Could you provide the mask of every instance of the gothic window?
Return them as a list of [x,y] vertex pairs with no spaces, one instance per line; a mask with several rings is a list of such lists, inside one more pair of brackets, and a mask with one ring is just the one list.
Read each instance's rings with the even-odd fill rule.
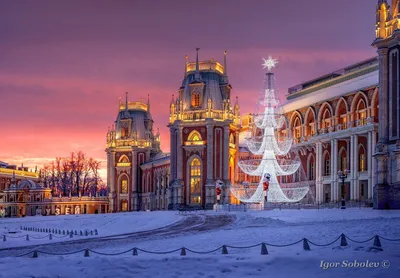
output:
[[126,155],[122,155],[120,159],[119,160],[120,163],[129,163],[129,160],[127,156]]
[[190,164],[190,203],[195,204],[201,204],[201,163],[199,159],[198,158],[194,158]]
[[341,150],[340,155],[340,161],[339,159],[340,165],[340,170],[345,171],[347,168],[347,155],[345,150],[343,150],[345,149]]
[[293,132],[294,138],[298,139],[299,138],[301,137],[301,124],[300,119],[301,118],[297,117],[296,118],[294,121],[293,128]]
[[191,144],[195,145],[198,144],[202,144],[202,138],[199,132],[195,130],[191,132],[188,137],[188,143]]
[[364,100],[361,99],[358,104],[357,107],[357,118],[359,121],[358,125],[365,125],[366,123],[366,117],[367,119],[366,110],[366,106]]
[[329,110],[327,109],[326,109],[323,115],[322,127],[324,128],[328,128],[330,127],[331,115]]
[[128,193],[128,181],[125,176],[121,181],[121,192],[119,193],[126,194]]
[[365,150],[363,146],[360,146],[359,151],[359,171],[364,172],[362,171],[366,171],[366,159]]
[[200,94],[197,92],[193,92],[192,95],[192,106],[195,107],[195,108],[200,106]]

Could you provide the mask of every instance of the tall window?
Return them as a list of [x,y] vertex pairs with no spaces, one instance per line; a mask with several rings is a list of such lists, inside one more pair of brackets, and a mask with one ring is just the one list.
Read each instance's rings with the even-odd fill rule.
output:
[[330,168],[331,170],[329,156],[324,157],[329,159],[326,159],[325,162],[325,176],[329,176],[330,174]]
[[364,153],[360,153],[359,158],[359,171],[366,171],[365,155]]
[[310,180],[314,180],[315,178],[315,173],[314,175],[315,171],[315,164],[313,160],[310,165]]
[[201,163],[199,159],[198,158],[194,158],[191,163],[190,166],[190,203],[195,204],[200,204],[201,202],[201,187],[200,189],[201,183]]
[[192,95],[192,105],[193,107],[197,107],[200,106],[200,94],[196,92],[193,92]]
[[123,194],[127,194],[128,192],[128,180],[124,179],[122,180],[121,181],[121,193]]
[[342,156],[340,161],[341,163],[341,167],[340,167],[342,171],[346,170],[347,168],[347,160],[346,156]]

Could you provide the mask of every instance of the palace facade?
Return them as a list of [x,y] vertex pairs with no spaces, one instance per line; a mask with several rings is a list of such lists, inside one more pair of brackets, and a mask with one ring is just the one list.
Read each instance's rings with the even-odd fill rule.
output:
[[[399,0],[392,0],[391,5],[385,0],[379,0],[376,11],[376,38],[372,45],[378,49],[378,56],[349,66],[290,88],[287,95],[284,110],[287,120],[284,127],[277,132],[277,136],[291,135],[294,139],[294,147],[300,157],[310,185],[311,200],[316,203],[335,202],[342,200],[373,202],[375,209],[400,208],[400,112],[399,57],[400,27]],[[113,211],[174,209],[187,206],[210,208],[217,202],[215,181],[222,181],[225,185],[250,178],[235,170],[238,159],[252,158],[242,141],[252,121],[251,113],[241,119],[239,103],[231,104],[231,88],[227,74],[226,51],[223,65],[213,60],[199,61],[197,48],[196,62],[190,62],[186,59],[183,80],[176,97],[171,100],[168,126],[170,130],[170,155],[161,152],[159,134],[154,133],[149,101],[128,102],[120,103],[116,122],[107,134],[107,154],[108,184],[110,188],[110,204]],[[226,189],[222,197],[225,203],[237,203]]]

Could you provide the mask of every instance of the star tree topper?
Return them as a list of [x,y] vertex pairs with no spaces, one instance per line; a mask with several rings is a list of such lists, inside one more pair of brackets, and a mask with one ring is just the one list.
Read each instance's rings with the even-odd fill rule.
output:
[[268,59],[262,58],[264,62],[262,65],[264,69],[267,68],[269,72],[270,70],[271,72],[271,69],[275,67],[278,62],[277,59],[273,59],[273,58],[269,56]]

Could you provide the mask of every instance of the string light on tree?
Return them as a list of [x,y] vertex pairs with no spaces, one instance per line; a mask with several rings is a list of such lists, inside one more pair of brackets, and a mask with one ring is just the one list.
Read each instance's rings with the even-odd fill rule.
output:
[[[265,82],[265,89],[261,93],[257,103],[257,109],[254,114],[253,124],[249,136],[246,140],[247,148],[256,158],[239,161],[238,165],[243,172],[250,176],[256,176],[261,178],[258,183],[252,183],[246,181],[241,184],[235,183],[231,186],[231,191],[234,196],[242,202],[253,203],[259,203],[265,200],[264,191],[268,190],[267,197],[267,202],[297,202],[304,198],[309,191],[309,187],[299,158],[295,152],[291,151],[293,139],[280,136],[278,141],[277,131],[282,128],[286,120],[282,112],[275,87],[275,81],[274,74],[270,71],[277,65],[277,60],[270,57],[264,60],[263,67],[268,69]],[[267,179],[268,187],[264,184]]]

